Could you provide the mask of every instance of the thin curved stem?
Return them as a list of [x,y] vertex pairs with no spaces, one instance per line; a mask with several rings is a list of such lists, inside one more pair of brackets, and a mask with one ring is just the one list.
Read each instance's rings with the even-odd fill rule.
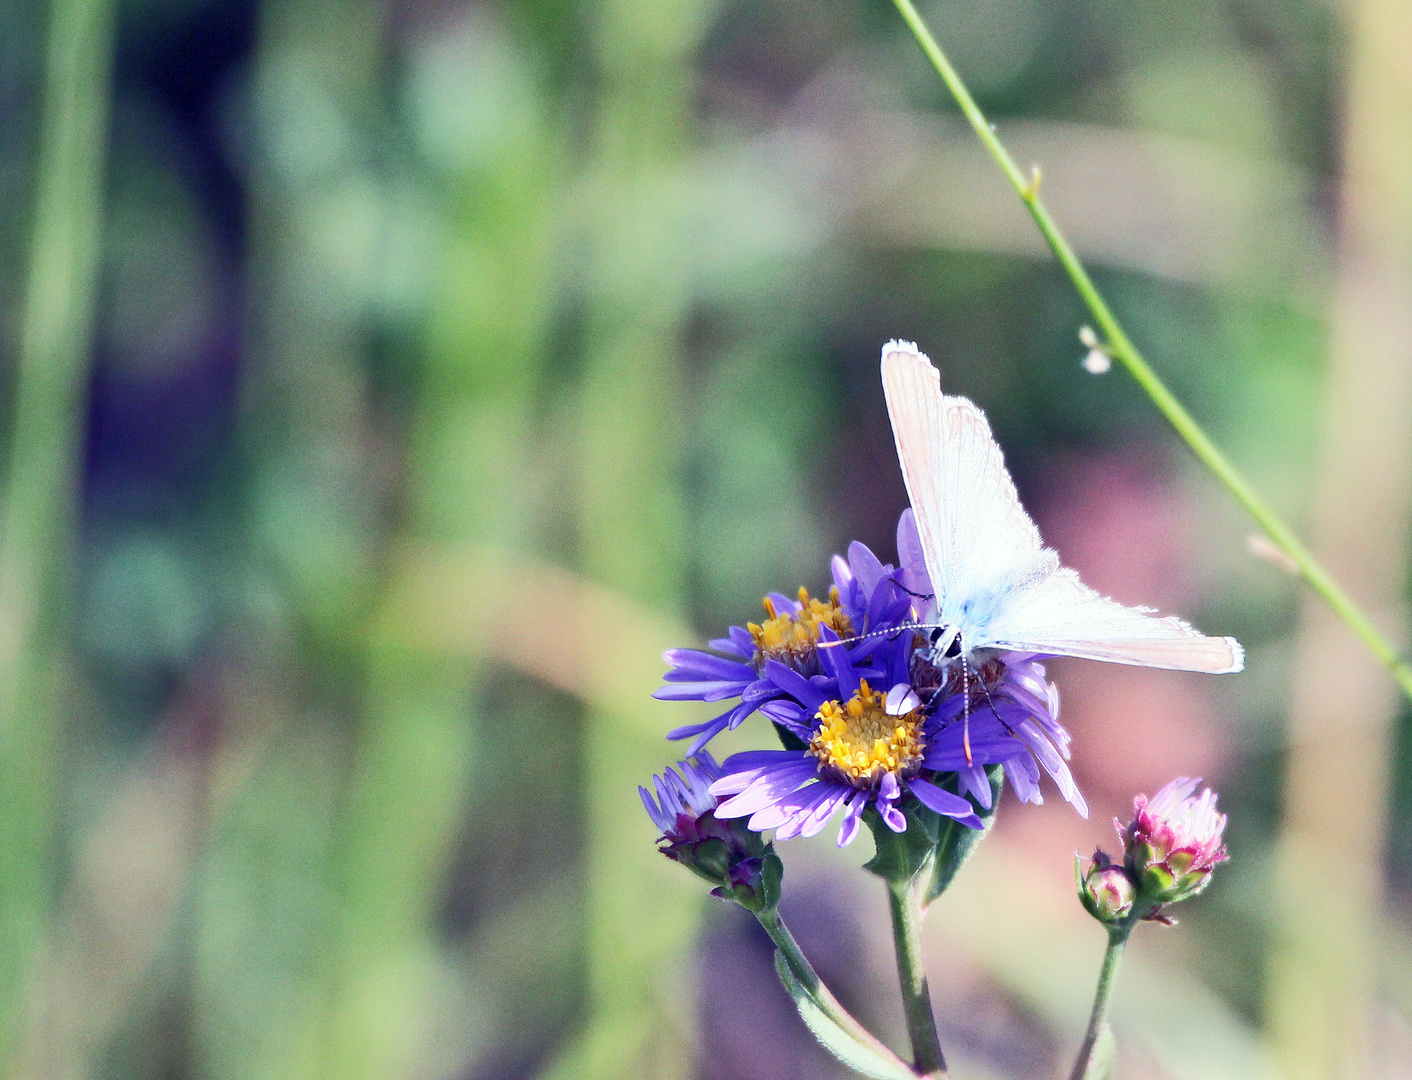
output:
[[756,913],[756,917],[784,958],[792,973],[814,1002],[828,1017],[859,1042],[883,1058],[903,1064],[893,1051],[880,1041],[846,1010],[822,981],[776,910]]
[[888,881],[888,890],[900,984],[916,1072],[932,1080],[943,1080],[949,1075],[940,1043],[922,956],[920,935],[921,907],[917,894],[911,883]]
[[959,76],[910,0],[893,1],[975,132],[1023,200],[1050,247],[1092,315],[1105,340],[1105,352],[1119,360],[1198,458],[1234,496],[1271,540],[1295,564],[1306,583],[1315,590],[1388,670],[1406,695],[1412,700],[1412,668],[1266,501],[1221,452],[1143,358],[1125,332],[1039,196],[1039,170],[1026,177],[985,118]]
[[1070,1080],[1084,1080],[1096,1045],[1106,1025],[1109,1004],[1120,961],[1133,924],[1129,921],[1109,928],[1109,940],[1098,979],[1094,1000],[1085,1036],[1070,1075]]

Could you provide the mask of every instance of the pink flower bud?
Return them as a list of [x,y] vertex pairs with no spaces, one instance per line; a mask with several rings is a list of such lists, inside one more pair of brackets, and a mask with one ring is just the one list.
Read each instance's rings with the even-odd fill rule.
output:
[[1199,779],[1181,777],[1167,784],[1150,800],[1143,794],[1134,799],[1134,818],[1126,827],[1115,821],[1125,852],[1125,865],[1138,887],[1143,902],[1158,905],[1180,901],[1199,892],[1206,886],[1215,865],[1229,858],[1221,840],[1227,819],[1216,810],[1216,794],[1208,788],[1194,796]]
[[1106,925],[1117,923],[1128,915],[1136,897],[1136,889],[1132,878],[1124,866],[1116,864],[1101,850],[1096,850],[1087,874],[1082,873],[1077,853],[1075,859],[1075,878],[1079,899],[1089,913]]

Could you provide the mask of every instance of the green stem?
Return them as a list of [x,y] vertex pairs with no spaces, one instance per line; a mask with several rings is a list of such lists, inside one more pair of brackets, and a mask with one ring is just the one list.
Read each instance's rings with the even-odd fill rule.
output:
[[107,146],[114,11],[112,0],[53,0],[48,5],[47,45],[37,149],[31,243],[14,370],[13,415],[8,432],[8,470],[0,503],[0,757],[0,784],[5,806],[0,841],[0,1073],[11,1074],[18,1068],[15,1056],[36,983],[33,965],[44,944],[52,882],[53,795],[60,707],[56,680],[83,426],[83,399],[87,380],[102,229],[104,164]]
[[1241,504],[1272,542],[1296,564],[1303,579],[1319,594],[1389,671],[1407,696],[1412,699],[1412,665],[1408,664],[1280,517],[1221,452],[1143,358],[1125,332],[1039,196],[1039,170],[1026,177],[1001,142],[910,0],[894,0],[897,8],[976,133],[1027,206],[1038,227],[1098,325],[1109,355],[1121,362],[1192,451]]
[[1109,940],[1098,979],[1094,1000],[1085,1036],[1070,1075],[1070,1080],[1084,1080],[1095,1047],[1106,1025],[1109,1003],[1119,964],[1134,923],[1130,920],[1109,928]]
[[785,960],[795,978],[819,1008],[834,1022],[859,1042],[882,1057],[905,1066],[897,1056],[846,1010],[822,981],[806,957],[776,910],[755,913],[758,920]]
[[936,1027],[922,955],[920,935],[921,909],[916,890],[908,883],[889,881],[888,886],[894,938],[904,1010],[913,1051],[916,1071],[923,1076],[937,1080],[949,1076]]

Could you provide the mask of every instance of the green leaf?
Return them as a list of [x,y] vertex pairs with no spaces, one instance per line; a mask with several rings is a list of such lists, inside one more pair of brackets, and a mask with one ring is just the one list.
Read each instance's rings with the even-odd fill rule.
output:
[[987,766],[992,795],[990,808],[986,810],[977,807],[977,813],[983,823],[980,830],[967,827],[949,818],[942,818],[935,846],[935,861],[933,873],[923,903],[929,904],[942,894],[994,824],[1004,781],[1003,765]]
[[871,807],[866,813],[866,818],[874,837],[876,855],[863,867],[890,882],[906,884],[931,865],[938,840],[938,831],[943,819],[909,795],[897,804],[906,818],[906,830],[900,833],[893,832]]
[[1083,1080],[1112,1080],[1115,1070],[1117,1056],[1116,1043],[1110,1027],[1105,1023],[1100,1031],[1089,1059],[1088,1065],[1083,1075]]
[[815,1000],[796,979],[782,953],[775,951],[775,966],[781,982],[793,1000],[803,1021],[820,1043],[843,1064],[859,1074],[881,1080],[917,1080],[917,1073],[896,1056],[865,1044],[827,1015]]

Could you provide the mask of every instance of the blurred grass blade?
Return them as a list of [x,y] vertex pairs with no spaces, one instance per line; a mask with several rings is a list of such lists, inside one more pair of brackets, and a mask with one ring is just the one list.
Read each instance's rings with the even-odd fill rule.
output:
[[1201,462],[1212,472],[1267,534],[1271,542],[1297,565],[1303,579],[1317,592],[1391,674],[1408,698],[1412,700],[1412,666],[1281,518],[1225,456],[1145,360],[1114,315],[1039,196],[1040,176],[1037,168],[1026,177],[989,124],[911,0],[894,0],[897,8],[976,133],[1030,211],[1032,217],[1099,327],[1108,355],[1120,361]]
[[12,1058],[31,965],[45,934],[45,917],[51,890],[53,743],[58,716],[54,664],[59,641],[58,608],[70,545],[100,243],[114,16],[111,0],[56,0],[50,8],[29,267],[23,307],[7,484],[0,527],[0,912],[0,1068]]
[[[560,133],[529,50],[486,15],[445,26],[415,54],[423,137],[433,166],[425,182],[436,217],[439,240],[406,458],[404,537],[469,552],[524,544],[528,512],[526,462],[534,459],[534,398],[540,384],[556,283],[552,256],[563,174],[559,159]],[[432,1033],[468,1024],[449,989],[458,983],[442,928],[448,870],[468,820],[471,779],[504,773],[477,754],[499,755],[506,739],[504,714],[487,705],[481,663],[426,650],[416,638],[374,632],[368,640],[364,711],[340,836],[343,914],[326,1075],[343,1080],[417,1074],[437,1048]],[[535,783],[515,782],[496,795],[496,819],[533,822],[546,805]],[[475,901],[493,910],[515,892],[514,881],[485,881]],[[532,1017],[542,1005],[538,1001],[486,1005]],[[456,1053],[489,1055],[504,1048],[454,1043]],[[523,842],[523,833],[509,828],[489,844]],[[535,956],[556,955],[557,944],[547,939]],[[476,848],[477,858],[516,860]]]
[[243,786],[214,811],[194,895],[190,1043],[191,1068],[203,1076],[287,1080],[319,1074],[327,1056],[324,1009],[336,920],[334,819],[341,802],[359,698],[362,616],[369,602],[377,504],[368,474],[370,281],[380,209],[366,141],[382,110],[384,10],[381,0],[300,0],[259,5],[259,30],[248,86],[248,141],[250,346],[240,372],[244,532],[231,542],[233,565],[254,618],[234,640],[250,665],[249,686],[299,685],[274,705],[268,753],[256,755]]
[[[1356,0],[1342,9],[1348,28],[1337,260],[1320,470],[1311,512],[1315,543],[1335,571],[1373,605],[1383,623],[1405,632],[1408,548],[1412,527],[1412,185],[1412,7],[1401,0]],[[1295,662],[1276,887],[1275,942],[1267,981],[1266,1014],[1279,1060],[1294,1080],[1353,1080],[1374,1074],[1400,1051],[1377,1047],[1383,974],[1382,924],[1387,900],[1385,859],[1398,700],[1373,664],[1318,604],[1305,603]],[[1330,793],[1337,791],[1337,811],[1330,812]]]
[[[678,477],[683,405],[680,392],[681,339],[688,301],[683,229],[691,62],[706,9],[700,0],[611,0],[593,7],[592,52],[601,90],[595,117],[592,208],[579,463],[583,562],[588,575],[634,599],[670,612],[681,606],[684,538]],[[647,686],[627,716],[590,713],[586,731],[588,891],[589,1028],[581,1043],[560,1062],[557,1075],[597,1079],[675,1077],[688,1073],[688,1035],[671,1013],[664,987],[687,1000],[687,960],[697,908],[685,890],[660,893],[652,887],[662,861],[647,838],[636,789],[672,752],[663,739],[626,734],[650,729],[659,712]],[[591,653],[606,671],[622,669],[612,627],[605,627]]]
[[820,1043],[840,1061],[859,1074],[881,1080],[916,1080],[917,1074],[899,1060],[888,1061],[871,1048],[862,1044],[826,1015],[792,973],[782,953],[776,950],[774,962],[776,971],[785,989],[795,1004],[801,1018]]

